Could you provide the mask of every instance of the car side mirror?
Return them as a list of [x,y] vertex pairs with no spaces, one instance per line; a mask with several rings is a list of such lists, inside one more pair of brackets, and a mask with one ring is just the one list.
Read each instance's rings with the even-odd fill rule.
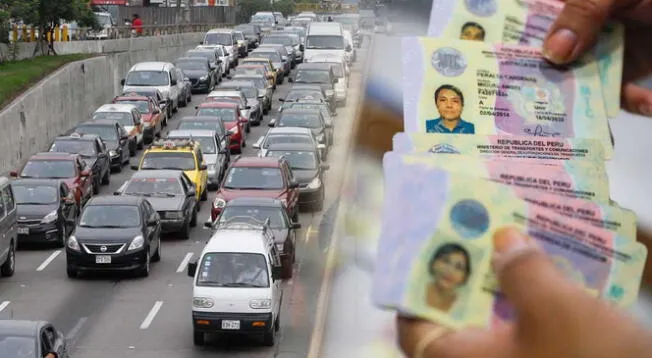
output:
[[123,137],[122,135],[120,139],[123,141],[128,140],[129,138],[129,136],[128,135],[124,135]]
[[16,171],[11,171],[10,174],[10,176],[15,178],[18,177],[18,172]]
[[289,183],[288,188],[293,189],[297,188],[299,187],[299,183],[297,182],[290,182],[290,185]]
[[288,82],[291,83],[295,82],[294,81],[292,77],[290,77],[289,79],[288,77]]
[[193,188],[189,190],[188,191],[186,196],[188,197],[192,197],[196,196],[196,190]]
[[300,223],[296,222],[294,222],[291,224],[291,228],[294,229],[300,229],[302,227]]
[[132,165],[129,167],[133,170],[139,170],[138,166],[136,165]]
[[177,80],[172,80],[171,79],[170,84],[173,86],[177,85],[178,81],[177,83]]
[[122,83],[120,84],[124,86],[126,81],[124,80],[126,79],[121,79],[120,83]]
[[198,108],[199,110],[199,106],[195,106],[196,111]]
[[330,169],[330,165],[328,164],[321,164],[321,168],[324,170],[326,170]]
[[192,261],[188,263],[187,270],[187,275],[190,277],[194,277],[197,269],[197,261]]
[[158,224],[158,220],[154,219],[150,219],[147,221],[147,225],[150,226],[156,226]]
[[199,168],[201,170],[207,170],[208,168],[206,164],[201,164]]
[[248,105],[243,108],[248,110],[252,108],[250,107],[252,106]]
[[282,267],[283,266],[272,266],[272,280],[276,281],[281,279]]

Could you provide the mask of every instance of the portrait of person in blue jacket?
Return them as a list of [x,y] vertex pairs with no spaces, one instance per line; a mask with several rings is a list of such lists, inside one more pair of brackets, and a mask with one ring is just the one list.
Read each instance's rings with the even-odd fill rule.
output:
[[434,96],[435,104],[439,113],[439,117],[434,119],[425,120],[426,132],[431,133],[444,133],[467,134],[475,134],[475,129],[474,124],[463,120],[461,117],[464,105],[464,97],[462,91],[458,88],[449,84],[445,84],[436,89]]

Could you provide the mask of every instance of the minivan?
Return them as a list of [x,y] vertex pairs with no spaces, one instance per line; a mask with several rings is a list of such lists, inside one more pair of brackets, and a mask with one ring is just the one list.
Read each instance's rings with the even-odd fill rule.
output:
[[304,62],[309,62],[312,56],[322,54],[330,54],[344,57],[346,52],[353,50],[345,42],[342,25],[338,23],[330,22],[313,22],[308,26],[304,56]]
[[214,224],[211,220],[204,224],[214,230],[213,235],[204,248],[198,260],[190,262],[187,267],[187,275],[193,278],[193,295],[192,304],[193,338],[195,345],[204,345],[206,334],[226,335],[231,333],[262,336],[266,346],[274,346],[276,333],[280,327],[280,318],[283,294],[281,283],[282,266],[279,252],[276,247],[269,219],[262,223],[252,218],[242,217],[234,217],[232,221]]
[[0,276],[7,277],[12,276],[15,270],[15,251],[17,243],[17,211],[13,192],[10,180],[6,177],[0,177],[0,229],[2,236],[0,239]]
[[228,29],[213,29],[208,31],[205,35],[203,40],[199,45],[223,45],[227,51],[229,56],[230,64],[230,68],[235,68],[238,63],[238,44],[236,39],[234,30]]
[[179,78],[179,72],[172,63],[164,62],[142,62],[131,67],[125,78],[120,81],[123,86],[123,92],[137,91],[144,88],[151,88],[158,89],[167,101],[173,112],[177,111],[180,103],[183,98],[185,85],[184,78]]

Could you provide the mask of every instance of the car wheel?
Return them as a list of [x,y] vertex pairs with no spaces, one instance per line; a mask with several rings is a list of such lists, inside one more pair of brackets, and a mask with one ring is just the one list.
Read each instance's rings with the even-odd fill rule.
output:
[[187,103],[191,103],[192,101],[192,92],[190,91],[188,92]]
[[0,275],[4,277],[9,277],[13,275],[15,271],[15,249],[13,241],[11,241],[10,244],[6,260],[5,261],[0,268]]
[[265,333],[264,334],[263,339],[263,343],[265,346],[272,347],[275,345],[275,330],[272,328],[271,330]]
[[208,191],[206,187],[205,187],[201,195],[200,200],[202,201],[206,201],[208,198]]
[[293,274],[293,269],[292,258],[288,256],[286,256],[286,257],[282,262],[282,278],[284,279],[288,279],[292,278]]
[[190,225],[189,221],[186,221],[183,227],[179,233],[179,234],[181,238],[182,239],[186,240],[190,238]]
[[98,195],[100,191],[101,180],[98,178],[93,180],[93,186],[92,191],[93,195]]
[[138,271],[139,276],[144,277],[145,277],[149,276],[150,272],[151,256],[150,258],[149,252],[149,248],[147,248],[145,262],[139,269],[139,273]]
[[122,165],[123,164],[119,165],[113,168],[114,169],[116,173],[121,173],[122,171]]
[[190,224],[191,227],[196,227],[197,225],[197,209],[194,209],[193,212]]
[[155,253],[152,258],[152,262],[159,262],[161,259],[161,241],[159,237],[159,242]]
[[246,126],[245,131],[246,133],[250,133],[251,129],[250,128],[251,126],[249,121]]
[[295,211],[293,215],[292,214],[292,218],[293,222],[299,222],[299,215],[298,210],[295,209]]
[[143,149],[144,147],[144,139],[139,143],[137,143],[137,149]]
[[187,105],[187,96],[183,96],[183,101],[180,100],[179,103],[179,107],[186,107]]
[[68,265],[67,266],[67,270],[66,270],[68,278],[69,278],[73,279],[78,278],[79,274],[77,270],[75,270],[72,266]]
[[193,341],[194,345],[201,346],[203,346],[205,343],[205,334],[204,332],[200,332],[196,330],[193,330]]
[[267,106],[266,105],[263,109],[263,114],[266,115],[269,113],[269,110]]
[[110,177],[111,177],[110,173],[110,169],[106,171],[102,179],[102,184],[105,185],[109,185],[110,183]]
[[274,331],[277,332],[280,330],[280,313],[279,313],[276,318],[274,322]]
[[134,157],[136,155],[137,151],[137,140],[133,140],[130,145],[129,148],[129,155],[130,157]]

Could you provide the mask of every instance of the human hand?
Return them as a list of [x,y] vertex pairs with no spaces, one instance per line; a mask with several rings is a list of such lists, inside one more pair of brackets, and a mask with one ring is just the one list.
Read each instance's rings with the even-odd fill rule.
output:
[[652,116],[652,91],[634,84],[634,82],[652,73],[652,47],[647,44],[652,33],[652,0],[565,0],[565,7],[550,31],[544,43],[544,56],[550,61],[557,64],[564,64],[574,61],[594,45],[601,28],[606,21],[614,19],[622,22],[625,26],[625,47],[623,76],[621,96],[621,107],[631,112],[648,116]]
[[517,312],[516,322],[502,324],[490,329],[467,329],[451,333],[434,323],[422,320],[399,317],[397,321],[400,346],[408,357],[429,358],[444,358],[448,357],[465,358],[572,358],[652,357],[652,335],[629,318],[604,302],[592,297],[564,277],[533,240],[515,229],[502,229],[494,235],[495,251],[493,265],[502,290]]

